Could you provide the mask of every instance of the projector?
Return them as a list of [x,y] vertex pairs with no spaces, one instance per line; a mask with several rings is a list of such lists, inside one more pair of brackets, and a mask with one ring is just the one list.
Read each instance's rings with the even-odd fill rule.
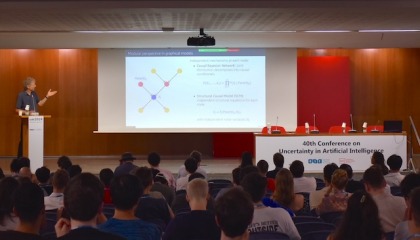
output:
[[190,46],[213,46],[215,45],[215,41],[214,37],[208,36],[201,36],[197,37],[189,37],[187,41],[187,45]]
[[196,37],[189,37],[187,41],[187,45],[190,46],[213,46],[215,45],[215,41],[214,37],[208,35],[204,33],[204,29],[202,28],[200,28],[200,35]]

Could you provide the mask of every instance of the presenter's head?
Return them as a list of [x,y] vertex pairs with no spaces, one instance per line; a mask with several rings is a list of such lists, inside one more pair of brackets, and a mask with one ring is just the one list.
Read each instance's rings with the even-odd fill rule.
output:
[[23,86],[24,84],[24,89],[25,91],[29,90],[30,91],[34,91],[36,87],[36,81],[35,79],[31,77],[27,77],[24,81]]

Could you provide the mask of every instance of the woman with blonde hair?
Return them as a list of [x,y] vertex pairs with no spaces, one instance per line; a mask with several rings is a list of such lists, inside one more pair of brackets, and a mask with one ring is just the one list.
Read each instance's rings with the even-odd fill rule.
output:
[[346,192],[345,190],[348,180],[347,172],[342,169],[338,169],[334,171],[331,180],[331,184],[324,197],[320,205],[316,209],[316,213],[319,215],[330,212],[344,212],[347,208],[347,202],[351,194]]
[[272,207],[282,207],[290,210],[294,212],[301,210],[304,206],[304,196],[300,194],[294,194],[294,187],[293,176],[291,172],[287,169],[282,169],[277,173],[276,178],[275,190],[273,193],[271,198],[271,202],[269,201],[263,201],[264,205]]

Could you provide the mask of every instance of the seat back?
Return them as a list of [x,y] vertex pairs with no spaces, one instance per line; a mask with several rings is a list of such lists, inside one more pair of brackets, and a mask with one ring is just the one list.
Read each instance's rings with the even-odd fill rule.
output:
[[[295,133],[298,134],[302,134],[306,133],[306,130],[305,126],[297,126],[295,130]],[[309,131],[315,130],[319,130],[318,129],[316,126],[309,126]]]
[[302,235],[301,236],[301,240],[326,240],[328,237],[332,232],[332,230],[321,230],[317,231],[314,231],[306,233]]
[[289,236],[284,233],[278,232],[251,232],[249,235],[249,239],[252,240],[290,240]]
[[[329,129],[329,133],[332,134],[330,133],[334,134],[343,133],[343,129],[342,126],[331,126]],[[349,129],[350,130],[352,129],[348,126],[346,126],[345,131],[345,133],[348,133]]]
[[331,231],[335,230],[335,225],[329,223],[319,222],[304,222],[300,223],[296,223],[295,225],[298,231],[301,236],[305,235],[307,233],[317,231],[324,231],[322,230],[333,232]]
[[292,218],[292,219],[295,224],[297,223],[314,222],[323,222],[323,220],[321,218],[313,216],[296,216]]
[[[286,132],[285,128],[281,126],[271,126],[271,131],[273,134],[273,131],[279,131],[281,135],[282,134],[285,134]],[[267,134],[268,132],[267,126],[266,128],[265,126],[262,130],[263,135],[264,134]]]

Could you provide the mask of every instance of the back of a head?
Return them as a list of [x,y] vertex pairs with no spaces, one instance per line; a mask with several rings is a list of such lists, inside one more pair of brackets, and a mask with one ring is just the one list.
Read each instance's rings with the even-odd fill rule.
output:
[[143,193],[144,190],[137,176],[125,174],[116,177],[112,179],[110,186],[110,190],[112,199],[116,209],[123,210],[129,210],[133,208],[137,204],[138,200]]
[[420,226],[420,187],[415,187],[411,192],[409,196],[410,200],[410,205],[412,216],[416,226]]
[[415,173],[411,173],[407,175],[406,175],[400,184],[401,192],[401,193],[403,197],[408,198],[410,193],[412,190],[413,189],[417,187],[420,187],[420,174]]
[[292,174],[294,178],[299,178],[303,176],[304,171],[304,167],[303,162],[299,160],[296,160],[292,162],[290,166],[290,171]]
[[197,178],[188,182],[186,190],[187,195],[190,200],[192,199],[199,200],[203,200],[207,199],[208,194],[209,190],[208,182],[206,180],[198,178]]
[[384,165],[385,164],[385,160],[384,156],[381,152],[375,151],[377,152],[374,152],[371,159],[371,163],[374,164]]
[[198,162],[197,159],[193,158],[194,157],[191,157],[187,158],[184,162],[185,169],[186,169],[188,173],[192,174],[193,173],[197,170],[198,166]]
[[57,164],[59,168],[67,170],[68,169],[72,166],[72,163],[69,157],[64,155],[60,157],[59,157],[57,161]]
[[68,171],[70,178],[72,178],[82,173],[82,167],[81,169],[80,165],[73,165],[69,167],[68,170]]
[[114,175],[114,172],[109,168],[105,168],[101,170],[99,174],[99,177],[101,181],[105,186],[105,187],[109,187],[112,179],[113,179]]
[[37,179],[40,183],[47,183],[49,181],[50,177],[50,171],[47,167],[43,166],[44,167],[39,168],[35,171],[35,175]]
[[244,153],[243,151],[241,158],[241,162],[240,166],[241,168],[244,167],[248,166],[253,165],[253,160],[252,162],[253,157],[251,153],[246,151]]
[[334,172],[334,171],[338,169],[337,163],[336,165],[335,163],[330,163],[330,164],[325,165],[323,170],[324,180],[329,183],[331,183],[331,179]]
[[11,214],[13,209],[13,199],[12,197],[14,192],[19,185],[19,183],[15,178],[11,177],[6,177],[0,181],[0,224],[2,224],[4,219],[6,216]]
[[[351,166],[348,164],[341,164],[339,168],[345,170],[347,173],[348,179],[352,179],[353,175],[353,171]],[[324,175],[325,173],[325,167],[324,169]],[[325,175],[324,176],[325,178]]]
[[1,167],[0,170],[0,180],[4,178],[5,178],[4,172],[3,171]]
[[16,190],[14,194],[14,208],[21,222],[28,223],[34,223],[39,216],[45,208],[44,201],[44,194],[41,188],[37,185],[33,183],[29,182],[22,182]]
[[30,167],[30,159],[26,157],[21,157],[17,160],[19,167],[19,169],[23,167],[31,168]]
[[13,173],[18,173],[20,169],[20,166],[17,158],[15,158],[11,161],[10,166],[10,171]]
[[273,199],[282,204],[286,206],[289,206],[293,200],[295,195],[294,190],[294,181],[293,176],[290,170],[283,168],[277,173],[275,181],[275,190],[272,195]]
[[239,188],[233,188],[229,190],[219,198],[217,199],[215,207],[215,211],[216,217],[218,224],[223,232],[226,236],[232,238],[237,237],[243,235],[248,228],[248,225],[252,222],[254,209],[254,206],[250,197],[246,192]]
[[53,187],[59,190],[64,190],[70,180],[70,177],[67,171],[62,169],[58,169],[54,174],[53,176],[52,183]]
[[341,190],[345,189],[346,186],[348,181],[347,173],[345,170],[341,169],[336,169],[338,170],[335,170],[332,176],[331,184],[336,188],[336,189]]
[[97,177],[90,173],[81,173],[71,179],[64,192],[64,205],[66,210],[71,218],[80,221],[89,221],[96,217],[99,212],[103,199],[104,191],[104,186]]
[[262,159],[263,160],[258,161],[257,166],[257,167],[259,170],[261,174],[265,175],[268,171],[269,166],[267,161],[266,161]]
[[244,178],[247,175],[251,173],[259,173],[259,171],[257,167],[252,165],[247,165],[249,166],[246,166],[242,168],[240,168],[239,178],[239,182],[241,182]]
[[194,150],[190,153],[190,157],[192,157],[196,159],[198,163],[200,163],[202,159],[202,156],[201,152],[197,151],[198,150]]
[[140,180],[140,184],[141,182],[142,186],[144,189],[153,184],[153,175],[151,169],[147,167],[140,167],[135,170],[134,175],[138,177]]
[[22,167],[19,171],[19,177],[21,178],[25,178],[32,179],[32,173],[30,168],[28,167]]
[[391,170],[398,171],[399,171],[402,165],[403,160],[402,159],[399,155],[393,154],[387,160],[387,164]]
[[154,167],[155,167],[159,166],[161,159],[160,155],[159,154],[155,152],[150,152],[152,153],[149,153],[147,160],[150,165]]
[[264,196],[266,192],[267,183],[267,179],[258,173],[251,173],[247,175],[246,175],[240,184],[244,190],[245,191],[250,195],[254,203],[256,203],[260,201]]
[[284,156],[280,153],[278,152],[274,154],[273,157],[273,161],[277,169],[278,168],[283,168],[284,162]]
[[366,170],[363,175],[363,179],[365,183],[376,189],[379,189],[385,187],[385,180],[381,170],[380,166],[377,165],[373,165]]
[[333,239],[346,239],[375,240],[379,240],[383,239],[383,233],[381,223],[380,223],[378,207],[372,197],[367,193],[363,191],[356,191],[348,200],[348,205],[341,222],[334,235]]

